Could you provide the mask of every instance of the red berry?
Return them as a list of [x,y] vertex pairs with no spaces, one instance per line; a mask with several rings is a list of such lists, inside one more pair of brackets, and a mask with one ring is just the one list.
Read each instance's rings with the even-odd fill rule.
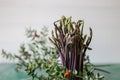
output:
[[65,75],[67,77],[71,76],[70,75],[70,72],[66,72]]
[[36,34],[35,32],[34,37],[39,37],[37,33]]

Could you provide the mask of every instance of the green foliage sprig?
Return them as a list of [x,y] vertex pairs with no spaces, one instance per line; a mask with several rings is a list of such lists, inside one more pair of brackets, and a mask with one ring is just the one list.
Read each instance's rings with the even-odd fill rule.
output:
[[[30,42],[27,44],[22,44],[20,47],[19,54],[14,54],[8,53],[4,50],[2,50],[2,54],[4,58],[5,57],[9,59],[15,59],[15,60],[17,59],[18,61],[16,69],[17,71],[23,69],[24,69],[24,71],[34,79],[35,78],[39,79],[40,80],[46,78],[48,80],[46,77],[48,77],[48,73],[45,73],[49,71],[49,72],[53,70],[52,69],[51,67],[56,64],[57,66],[58,59],[57,61],[58,55],[55,54],[56,52],[55,48],[52,45],[52,43],[51,45],[48,41],[47,37],[48,33],[46,32],[48,32],[47,28],[43,28],[41,32],[38,35],[37,31],[30,28],[26,31],[27,32],[26,34],[29,39],[30,37]],[[40,73],[43,72],[44,72],[44,74]],[[39,36],[34,36],[37,35]],[[48,45],[48,43],[50,44]]]

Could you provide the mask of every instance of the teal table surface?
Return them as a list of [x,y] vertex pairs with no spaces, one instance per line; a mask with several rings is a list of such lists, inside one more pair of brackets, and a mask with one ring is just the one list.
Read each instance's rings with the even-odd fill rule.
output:
[[[4,63],[1,63],[0,66],[0,80],[31,80],[29,78],[31,77],[26,74],[24,74],[26,73],[22,71],[20,72],[16,72],[15,69],[16,65],[14,64],[6,63],[8,64]],[[106,70],[110,72],[110,74],[104,73],[103,73],[105,76],[105,80],[120,80],[120,64],[111,64],[113,65],[102,67],[99,68]]]

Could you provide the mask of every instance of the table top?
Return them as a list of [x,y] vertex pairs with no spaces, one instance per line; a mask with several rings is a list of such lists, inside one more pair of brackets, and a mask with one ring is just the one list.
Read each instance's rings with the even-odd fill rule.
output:
[[[24,73],[26,72],[16,72],[15,69],[16,65],[15,64],[7,63],[1,63],[0,66],[0,80],[23,80],[27,78],[29,78],[31,77],[26,74]],[[110,74],[104,73],[102,74],[104,74],[106,79],[104,80],[120,80],[120,64],[111,64],[110,66],[98,67],[105,70],[106,70],[110,72]]]

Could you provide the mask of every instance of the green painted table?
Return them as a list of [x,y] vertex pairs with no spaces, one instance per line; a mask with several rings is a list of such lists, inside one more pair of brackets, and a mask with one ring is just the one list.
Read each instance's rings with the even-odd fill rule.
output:
[[[7,64],[3,63],[1,64],[0,65],[0,80],[26,80],[24,79],[31,80],[29,78],[31,77],[27,75],[23,72],[16,72],[15,70],[15,66],[16,68],[15,64]],[[120,80],[120,64],[112,64],[114,65],[103,67],[99,67],[110,72],[110,74],[108,74],[104,73],[104,74],[106,78],[105,80]]]

